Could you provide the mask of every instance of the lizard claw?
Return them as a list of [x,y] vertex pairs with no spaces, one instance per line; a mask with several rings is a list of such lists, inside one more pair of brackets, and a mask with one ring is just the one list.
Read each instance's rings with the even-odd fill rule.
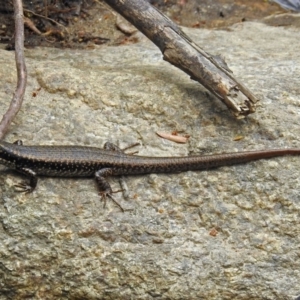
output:
[[111,194],[114,193],[120,192],[123,190],[120,190],[116,191],[101,191],[100,190],[99,195],[101,195],[101,199],[103,200],[104,204],[104,208],[106,207],[107,197],[111,199],[122,211],[123,213],[124,211],[124,210],[122,206],[113,198]]
[[20,183],[13,185],[17,188],[16,191],[19,192],[24,192],[25,194],[30,193],[35,189],[27,183],[25,182],[20,182]]

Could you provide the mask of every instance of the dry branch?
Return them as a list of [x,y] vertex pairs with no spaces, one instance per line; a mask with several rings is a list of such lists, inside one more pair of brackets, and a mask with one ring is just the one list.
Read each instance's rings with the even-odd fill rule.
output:
[[144,0],[106,0],[104,1],[135,26],[150,39],[153,43],[157,45],[161,51],[165,60],[187,73],[194,80],[198,81],[226,104],[236,118],[243,118],[247,115],[254,112],[257,100],[253,94],[235,78],[225,63],[221,58],[210,55],[197,45],[172,21]]
[[10,124],[20,109],[22,105],[23,100],[26,87],[27,79],[27,74],[24,56],[24,30],[23,13],[22,0],[13,0],[14,7],[15,29],[15,56],[17,72],[17,86],[8,110],[4,115],[1,121],[0,126],[0,139],[2,139],[5,133],[8,129]]

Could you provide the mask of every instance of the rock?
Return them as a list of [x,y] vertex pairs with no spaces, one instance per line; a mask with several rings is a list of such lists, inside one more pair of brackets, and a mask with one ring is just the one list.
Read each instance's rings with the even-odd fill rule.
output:
[[[128,200],[120,194],[113,195],[125,209],[124,214],[110,201],[104,209],[93,180],[80,179],[40,178],[36,191],[27,195],[16,193],[13,188],[20,176],[10,172],[1,171],[0,178],[2,204],[0,208],[0,265],[1,299],[112,299],[294,299],[299,293],[299,261],[300,157],[282,157],[208,171],[161,175],[126,176],[125,182],[128,187]],[[186,74],[163,61],[161,53],[149,41],[118,47],[100,47],[91,51],[51,49],[26,49],[26,59],[28,70],[28,84],[24,104],[5,139],[11,141],[22,139],[25,144],[73,144],[101,146],[107,141],[118,142],[122,147],[140,141],[139,155],[160,156],[173,156],[200,153],[204,154],[272,148],[299,147],[300,85],[299,30],[294,28],[273,28],[263,24],[244,22],[225,30],[184,29],[187,34],[207,51],[224,57],[236,76],[260,98],[261,106],[256,113],[243,120],[235,120],[223,105],[196,82],[191,81]],[[16,84],[14,53],[0,50],[0,115],[6,111]],[[177,132],[191,136],[189,144],[177,144],[158,138],[156,131]],[[119,189],[118,180],[110,178],[114,191]]]

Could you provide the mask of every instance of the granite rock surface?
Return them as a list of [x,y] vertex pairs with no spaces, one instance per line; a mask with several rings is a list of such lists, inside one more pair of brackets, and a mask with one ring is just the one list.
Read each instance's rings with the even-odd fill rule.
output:
[[[125,195],[116,194],[115,198],[125,209],[124,213],[110,201],[105,209],[92,179],[41,178],[35,192],[26,195],[15,192],[13,185],[20,180],[20,176],[6,170],[0,171],[0,299],[160,299],[295,299],[300,293],[300,193],[300,157],[281,157],[207,171],[125,177],[124,182],[127,191]],[[137,44],[118,47],[100,47],[90,51],[47,49],[26,49],[26,59],[28,70],[28,84],[24,104],[5,137],[7,141],[23,140],[24,144],[80,145],[101,146],[108,140],[124,147],[135,142],[141,143],[138,155],[159,156],[173,156],[195,154],[205,154],[273,148],[300,147],[300,53],[300,28],[273,27],[258,23],[245,22],[225,30],[183,29],[192,39],[209,52],[222,55],[236,76],[260,98],[260,104],[256,113],[243,120],[235,120],[221,103],[196,82],[189,79],[187,75],[164,61],[158,49],[144,38]],[[0,115],[6,111],[16,84],[14,53],[0,49]],[[191,135],[188,144],[177,144],[158,138],[155,131],[176,132]],[[110,178],[110,182],[114,190],[119,189],[118,178]]]

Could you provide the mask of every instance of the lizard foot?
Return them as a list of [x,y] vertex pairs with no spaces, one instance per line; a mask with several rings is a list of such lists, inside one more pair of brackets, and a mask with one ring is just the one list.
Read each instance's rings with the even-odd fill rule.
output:
[[101,195],[101,198],[104,202],[104,207],[103,205],[104,209],[106,207],[107,197],[111,199],[122,211],[123,213],[124,211],[124,210],[122,206],[113,198],[111,194],[114,193],[122,192],[124,190],[120,190],[114,191],[109,190],[107,191],[101,191],[100,190],[99,195]]
[[24,194],[31,193],[34,189],[34,188],[24,181],[14,185],[17,189],[16,190],[17,192],[21,192],[26,193]]

